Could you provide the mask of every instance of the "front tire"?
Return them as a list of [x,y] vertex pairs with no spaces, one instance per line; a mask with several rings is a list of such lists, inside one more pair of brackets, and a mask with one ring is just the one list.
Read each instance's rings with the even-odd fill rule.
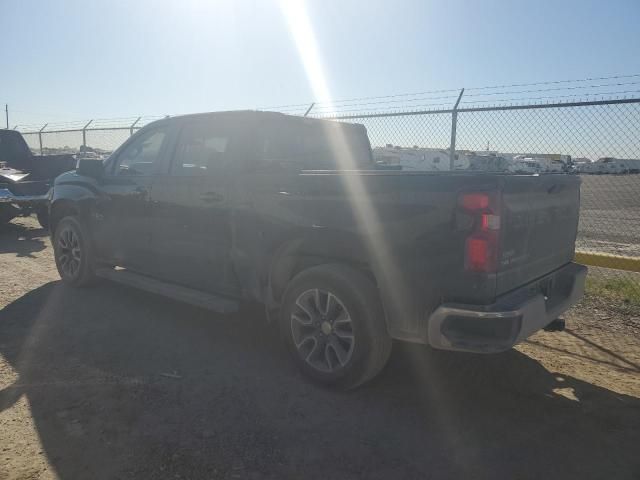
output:
[[61,278],[64,282],[73,286],[80,287],[89,285],[95,281],[95,260],[93,247],[86,229],[76,217],[70,216],[64,218],[56,225],[53,240],[54,251],[56,266]]
[[392,342],[387,332],[383,310],[376,287],[365,275],[345,265],[329,264],[310,268],[296,275],[289,285],[284,295],[280,322],[281,332],[293,358],[305,375],[322,384],[343,389],[354,388],[373,378],[385,365],[390,355]]

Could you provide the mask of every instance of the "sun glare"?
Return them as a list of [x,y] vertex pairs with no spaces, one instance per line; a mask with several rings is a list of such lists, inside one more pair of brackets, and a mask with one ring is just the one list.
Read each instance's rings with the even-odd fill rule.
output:
[[[359,231],[363,232],[365,247],[381,275],[394,304],[401,306],[409,305],[409,299],[405,298],[409,289],[405,288],[403,277],[400,273],[398,264],[393,257],[387,235],[381,223],[372,199],[365,186],[361,175],[346,173],[340,176],[348,193],[345,197],[349,202],[357,222]],[[289,29],[317,102],[323,102],[326,106],[332,99],[324,69],[322,65],[320,51],[314,32],[313,26],[306,11],[306,6],[304,0],[280,0],[280,7]],[[341,170],[357,170],[354,153],[350,149],[343,130],[337,127],[329,137],[331,148]]]
[[305,2],[301,0],[280,0],[280,8],[287,22],[288,27],[298,51],[298,53],[317,101],[325,103],[331,101],[331,97],[327,81],[324,74],[324,70],[314,32],[312,25],[307,13]]

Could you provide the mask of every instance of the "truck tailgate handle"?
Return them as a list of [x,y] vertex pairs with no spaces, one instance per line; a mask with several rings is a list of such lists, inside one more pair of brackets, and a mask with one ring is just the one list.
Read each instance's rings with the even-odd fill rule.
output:
[[222,202],[224,199],[224,195],[221,194],[217,192],[210,191],[202,194],[201,193],[200,199],[205,202],[209,203]]

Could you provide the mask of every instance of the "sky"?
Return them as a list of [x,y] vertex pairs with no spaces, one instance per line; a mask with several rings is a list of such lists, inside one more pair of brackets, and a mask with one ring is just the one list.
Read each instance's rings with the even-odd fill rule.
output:
[[[341,99],[446,89],[640,73],[640,0],[591,1],[457,0],[306,0],[302,5],[281,0],[132,0],[128,1],[26,0],[0,0],[0,102],[9,104],[10,126],[144,115],[159,115],[308,103],[319,97]],[[300,38],[310,33],[314,51],[300,50]],[[306,23],[287,15],[291,8],[306,11]],[[317,70],[310,76],[310,61]]]

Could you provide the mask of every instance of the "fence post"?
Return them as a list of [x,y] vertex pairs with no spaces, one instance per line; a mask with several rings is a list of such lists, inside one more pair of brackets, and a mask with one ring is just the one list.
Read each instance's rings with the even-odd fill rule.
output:
[[83,144],[82,142],[83,150],[84,152],[86,149],[86,130],[89,125],[93,122],[93,119],[85,124],[82,130]]
[[43,130],[47,127],[48,123],[47,123],[38,131],[39,145],[40,154],[41,156],[43,155],[43,151],[42,134]]
[[311,104],[306,111],[303,116],[306,117],[308,115],[315,105],[315,102],[311,103]]
[[451,138],[450,143],[450,171],[454,171],[456,137],[458,106],[464,92],[464,87],[461,91],[453,108],[452,116]]
[[132,136],[134,132],[134,128],[137,123],[141,120],[141,117],[138,117],[131,125],[129,130],[130,132],[130,136]]

